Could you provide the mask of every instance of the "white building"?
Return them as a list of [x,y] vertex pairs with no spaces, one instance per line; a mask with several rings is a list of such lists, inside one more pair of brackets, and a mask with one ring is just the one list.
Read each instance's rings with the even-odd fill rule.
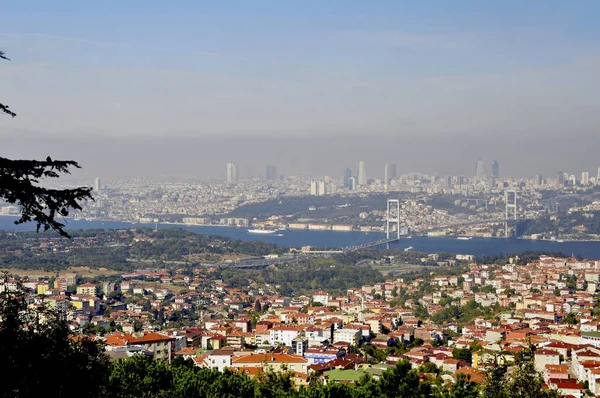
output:
[[585,171],[586,172],[582,172],[581,183],[582,185],[586,185],[589,184],[589,172]]
[[312,297],[313,302],[317,302],[322,304],[326,307],[329,303],[329,294],[325,292],[316,292]]
[[367,185],[367,178],[366,174],[365,163],[362,161],[359,162],[358,179],[358,184],[359,186],[363,186]]
[[296,325],[281,325],[273,328],[269,330],[269,341],[271,345],[277,345],[282,344],[289,347],[292,347],[292,341],[300,335],[304,335],[304,331],[303,327]]
[[222,372],[227,368],[231,367],[232,363],[233,351],[232,349],[221,349],[217,350],[214,350],[209,354],[204,362],[204,366],[209,368],[213,368],[217,369]]
[[237,182],[238,180],[238,166],[233,163],[228,163],[227,166],[227,182]]
[[334,343],[341,342],[346,342],[352,344],[350,345],[358,346],[362,333],[361,329],[347,328],[342,328],[334,331]]

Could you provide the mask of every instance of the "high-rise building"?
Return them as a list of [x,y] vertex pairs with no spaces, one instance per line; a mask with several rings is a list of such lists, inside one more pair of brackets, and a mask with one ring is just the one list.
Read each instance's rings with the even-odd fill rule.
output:
[[314,179],[312,179],[310,185],[310,195],[311,195],[315,196],[318,195],[318,181]]
[[231,183],[239,181],[238,180],[238,166],[233,163],[228,163],[227,166],[227,182]]
[[327,185],[325,181],[321,179],[321,180],[318,181],[318,191],[319,195],[323,195],[327,194],[327,188],[326,190]]
[[445,179],[445,186],[448,187],[452,187],[452,176],[446,176]]
[[267,165],[266,168],[266,180],[269,181],[275,180],[277,179],[277,175],[276,166],[274,165]]
[[102,189],[102,182],[100,178],[95,178],[94,183],[93,190],[97,192],[98,193],[100,193]]
[[356,178],[354,177],[350,177],[348,181],[348,188],[350,191],[354,191],[356,188]]
[[535,182],[536,186],[540,186],[543,185],[543,178],[541,173],[537,173],[535,177]]
[[600,186],[600,167],[598,167],[596,180],[596,184],[599,184]]
[[346,167],[343,173],[343,183],[344,187],[349,188],[349,180],[352,176],[352,172],[350,168]]
[[485,173],[484,164],[482,159],[478,159],[475,166],[475,175],[477,179],[481,180],[485,179]]
[[396,178],[396,164],[386,164],[384,170],[384,184],[388,184],[391,180]]
[[560,170],[557,174],[557,184],[562,187],[563,185],[564,187],[565,180],[564,173],[561,171]]
[[363,186],[367,185],[367,180],[365,167],[365,163],[362,161],[359,162],[358,177],[358,184],[359,186]]
[[325,181],[325,179],[311,179],[310,194],[314,196],[322,196],[328,194],[332,194],[336,191],[334,185]]
[[497,160],[493,160],[492,164],[491,165],[491,177],[494,178],[498,178],[499,176],[499,164]]
[[581,184],[584,185],[588,185],[589,183],[589,172],[585,171],[586,172],[582,172],[581,180]]

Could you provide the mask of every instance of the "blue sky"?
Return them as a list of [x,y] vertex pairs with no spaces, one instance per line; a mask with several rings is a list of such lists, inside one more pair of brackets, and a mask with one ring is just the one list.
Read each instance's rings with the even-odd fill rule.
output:
[[0,47],[13,61],[0,63],[1,99],[20,114],[17,119],[0,118],[0,136],[20,132],[98,137],[233,136],[243,134],[304,136],[349,134],[353,136],[394,135],[409,140],[417,136],[464,137],[506,134],[536,136],[592,133],[600,121],[597,114],[600,58],[600,3],[596,1],[233,1],[206,2],[190,1],[22,1],[3,6],[0,18]]

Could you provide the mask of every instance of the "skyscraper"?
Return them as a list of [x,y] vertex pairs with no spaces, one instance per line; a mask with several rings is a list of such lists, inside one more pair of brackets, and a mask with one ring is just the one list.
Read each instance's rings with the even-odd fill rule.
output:
[[314,196],[322,196],[328,194],[335,193],[335,188],[333,184],[329,184],[323,179],[312,179],[310,187],[310,194]]
[[318,195],[319,194],[318,187],[318,180],[313,179],[311,180],[310,189],[310,194],[314,196]]
[[538,173],[537,173],[535,177],[535,183],[537,186],[541,186],[543,183],[543,179],[542,174]]
[[350,178],[352,177],[352,172],[350,168],[346,167],[343,173],[343,183],[344,187],[349,187],[348,183]]
[[276,166],[274,165],[267,165],[266,168],[266,179],[267,181],[276,180],[277,178]]
[[238,180],[238,166],[233,163],[228,163],[227,166],[227,182],[231,183],[239,181]]
[[384,170],[384,183],[388,185],[389,181],[396,178],[396,164],[386,164]]
[[600,186],[600,167],[598,167],[596,180],[596,184],[599,184]]
[[445,186],[448,187],[452,187],[452,176],[446,176],[445,179]]
[[493,160],[492,164],[491,165],[491,177],[494,178],[498,178],[499,176],[499,164],[497,160]]
[[562,187],[563,185],[564,187],[565,180],[564,173],[561,171],[560,170],[557,174],[557,184]]
[[363,186],[367,185],[367,180],[365,167],[365,163],[362,161],[359,162],[358,177],[358,184],[359,186]]
[[485,179],[485,173],[484,164],[482,159],[478,159],[476,163],[475,171],[475,175],[477,179],[481,180]]
[[588,185],[589,183],[589,172],[585,171],[586,172],[582,172],[581,183],[583,185]]
[[348,188],[350,191],[354,191],[356,188],[356,178],[354,177],[350,177],[348,181]]
[[94,183],[93,190],[97,192],[98,193],[100,193],[102,189],[102,183],[100,178],[95,178]]

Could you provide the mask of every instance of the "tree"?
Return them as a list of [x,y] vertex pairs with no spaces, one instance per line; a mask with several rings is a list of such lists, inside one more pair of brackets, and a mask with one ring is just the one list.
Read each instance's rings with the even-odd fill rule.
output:
[[[52,229],[56,231],[62,236],[69,237],[68,233],[64,231],[65,224],[57,221],[57,217],[68,217],[70,209],[81,210],[80,201],[93,198],[89,187],[81,187],[73,189],[50,189],[39,185],[41,180],[49,178],[57,178],[61,173],[70,174],[70,168],[81,168],[77,162],[70,160],[65,161],[55,160],[48,157],[44,161],[32,160],[14,160],[0,157],[0,198],[4,198],[7,203],[19,205],[21,212],[21,218],[14,223],[19,224],[32,221],[37,222],[37,231],[41,228],[45,231]],[[15,117],[16,113],[10,110],[8,106],[0,103],[0,113]],[[4,53],[0,51],[0,58],[8,60]]]
[[570,324],[574,325],[578,324],[578,321],[577,317],[574,313],[570,312],[567,316],[562,319],[561,323],[566,324]]
[[[62,314],[43,305],[37,307],[29,306],[27,300],[27,292],[22,286],[0,292],[0,366],[2,377],[2,386],[0,390],[0,397],[27,397],[48,395],[50,385],[52,396],[69,396],[81,394],[88,397],[97,397],[102,396],[107,373],[108,360],[101,345],[86,336],[71,337],[67,322]],[[4,288],[9,275],[5,274],[0,283]]]
[[453,350],[452,355],[453,358],[466,361],[470,363],[472,363],[472,353],[470,349],[470,348],[457,348]]
[[[16,117],[16,113],[15,113],[10,110],[8,105],[3,105],[5,104],[0,103],[0,112],[8,115],[12,117]],[[10,59],[6,57],[4,52],[2,51],[0,51],[0,59],[9,60],[11,60]]]
[[260,303],[259,299],[256,299],[254,306],[254,310],[259,313],[262,311],[261,303]]
[[464,374],[456,374],[456,381],[448,388],[440,391],[440,398],[476,398],[480,397],[479,386],[477,383],[471,381],[469,377]]
[[531,355],[522,355],[523,360],[519,359],[509,371],[507,365],[499,365],[497,359],[492,367],[491,365],[484,375],[484,381],[481,387],[482,393],[481,398],[558,398],[563,396],[557,390],[544,388],[541,374],[536,371]]
[[415,397],[425,397],[430,396],[431,390],[431,386],[425,382],[420,382],[419,374],[416,369],[413,370],[409,361],[406,359],[400,361],[392,368],[384,372],[379,380],[379,387],[384,396],[389,397],[400,397],[404,398]]

